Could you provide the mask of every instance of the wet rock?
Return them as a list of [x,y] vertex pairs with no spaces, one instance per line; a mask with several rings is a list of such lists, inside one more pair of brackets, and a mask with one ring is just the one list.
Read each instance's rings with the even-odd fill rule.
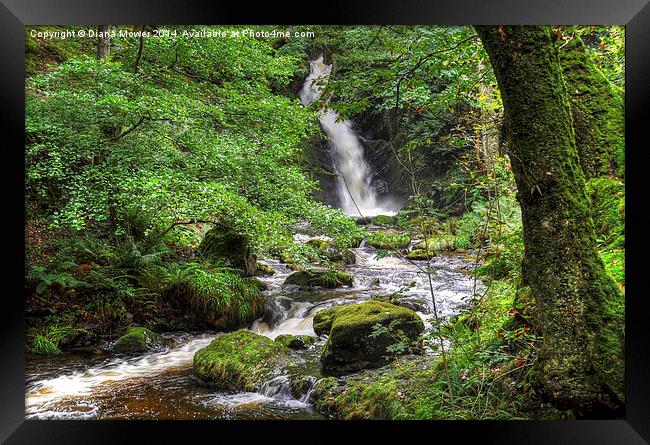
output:
[[144,327],[131,327],[120,337],[118,339],[113,347],[114,352],[126,353],[145,352],[157,349],[164,347],[164,341],[160,335]]
[[356,260],[355,254],[349,249],[344,249],[337,246],[334,242],[316,238],[306,242],[306,244],[318,250],[320,256],[323,257],[332,262],[345,264],[347,265],[354,264]]
[[224,262],[227,266],[243,270],[245,275],[250,276],[255,275],[257,264],[255,255],[251,251],[249,244],[249,240],[247,236],[237,233],[234,229],[217,226],[207,232],[198,249],[199,256],[204,259],[220,262]]
[[276,271],[266,264],[259,262],[257,262],[256,271],[257,275],[266,276],[270,276],[275,275]]
[[290,364],[296,357],[294,352],[280,343],[263,336],[244,330],[239,330],[218,337],[205,347],[195,353],[193,361],[193,371],[202,383],[221,389],[255,391],[266,381]]
[[[424,324],[414,311],[407,308],[383,302],[371,300],[363,303],[335,307],[318,312],[314,317],[313,328],[317,335],[328,334],[329,336],[321,356],[321,362],[324,374],[338,375],[356,371],[363,369],[380,367],[390,362],[388,347],[398,342],[396,334],[400,329],[405,341],[415,341],[424,328]],[[376,324],[385,327],[386,331],[373,336]]]
[[286,278],[284,284],[298,285],[302,288],[308,288],[316,286],[319,286],[327,288],[334,288],[342,286],[351,286],[354,280],[352,276],[346,273],[333,270],[325,270],[305,269],[307,270],[298,271],[293,273]]
[[379,249],[387,249],[391,250],[404,249],[408,247],[412,239],[408,235],[386,231],[384,231],[371,232],[367,238],[367,243],[372,246]]
[[295,336],[290,334],[284,334],[276,337],[275,340],[277,342],[288,348],[295,350],[302,350],[306,349],[314,343],[314,338],[306,335],[299,335]]

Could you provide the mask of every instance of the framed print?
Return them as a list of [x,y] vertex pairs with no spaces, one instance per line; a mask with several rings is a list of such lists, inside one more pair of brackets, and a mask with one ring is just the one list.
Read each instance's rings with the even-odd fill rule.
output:
[[646,443],[648,439],[648,342],[641,284],[645,250],[643,131],[647,110],[649,5],[644,1],[507,4],[486,2],[318,5],[316,16],[303,8],[201,3],[189,7],[170,2],[8,2],[2,5],[4,169],[7,295],[2,340],[4,350],[2,439],[10,443],[114,442],[137,432],[168,443],[193,434],[293,435],[297,438],[355,433],[379,437],[396,429],[435,436],[440,429],[493,442],[512,440],[545,443]]

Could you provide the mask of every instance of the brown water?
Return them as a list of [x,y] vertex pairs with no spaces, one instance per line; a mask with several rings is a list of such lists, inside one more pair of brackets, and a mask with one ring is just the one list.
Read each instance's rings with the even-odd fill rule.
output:
[[[193,354],[214,339],[220,333],[171,333],[166,335],[176,345],[166,350],[135,356],[64,355],[50,358],[29,358],[26,365],[26,418],[89,419],[320,419],[325,418],[314,411],[308,397],[298,400],[291,396],[284,375],[276,376],[255,392],[225,392],[201,386],[191,373]],[[250,326],[250,330],[272,338],[284,333],[314,335],[312,324],[314,313],[325,308],[367,300],[374,295],[386,295],[402,289],[401,298],[417,311],[429,330],[433,319],[431,296],[427,275],[421,271],[426,262],[414,264],[397,257],[378,258],[372,246],[355,249],[357,263],[345,269],[356,277],[354,287],[330,290],[318,289],[303,291],[294,286],[282,284],[292,270],[275,260],[266,261],[277,273],[263,279],[267,284],[267,314]],[[438,316],[445,317],[456,314],[467,307],[474,290],[474,279],[465,272],[471,268],[467,259],[457,255],[435,257],[432,261],[432,278]],[[324,341],[322,337],[309,350],[300,352],[305,357],[317,358]]]

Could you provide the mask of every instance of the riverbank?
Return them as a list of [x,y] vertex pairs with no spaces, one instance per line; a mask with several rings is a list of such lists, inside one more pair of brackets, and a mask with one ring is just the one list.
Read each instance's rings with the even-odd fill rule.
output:
[[[280,388],[266,388],[267,392],[213,392],[201,385],[192,376],[191,370],[194,353],[219,334],[164,333],[169,346],[164,350],[132,356],[118,355],[64,355],[51,358],[31,358],[27,371],[27,416],[38,418],[191,418],[205,416],[212,418],[312,418],[319,415],[312,405],[313,399],[301,402]],[[417,310],[430,336],[434,318],[428,277],[422,270],[427,261],[414,262],[396,255],[377,255],[383,252],[369,245],[352,249],[356,263],[345,266],[342,270],[354,277],[354,285],[329,289],[321,287],[305,288],[283,282],[294,272],[289,264],[273,259],[263,261],[274,274],[259,277],[266,289],[262,292],[266,301],[264,314],[248,326],[249,330],[273,339],[283,334],[316,336],[312,328],[314,314],[329,307],[349,305],[391,295],[402,304]],[[445,319],[468,308],[475,283],[469,272],[472,267],[471,257],[463,253],[437,256],[431,260],[438,315]],[[321,337],[306,351],[296,351],[307,362],[317,363],[326,338]],[[295,240],[306,245],[319,237],[298,233]],[[431,361],[437,352],[428,347],[424,356]],[[313,369],[314,373],[321,379],[320,369]],[[160,399],[171,401],[158,405]]]

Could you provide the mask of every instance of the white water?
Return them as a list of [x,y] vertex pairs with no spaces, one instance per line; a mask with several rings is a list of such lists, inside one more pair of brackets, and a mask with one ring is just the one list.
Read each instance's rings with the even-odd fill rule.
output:
[[[37,381],[27,390],[25,402],[27,416],[47,417],[51,414],[55,414],[53,404],[68,397],[77,397],[92,394],[94,390],[119,381],[141,377],[155,377],[163,372],[179,367],[186,367],[191,365],[195,352],[207,345],[215,338],[215,334],[201,334],[180,347],[138,357],[117,357],[100,365]],[[61,412],[57,410],[56,414],[60,416]],[[80,413],[74,413],[73,417]]]
[[[337,190],[340,201],[340,206],[346,214],[354,216],[375,216],[381,214],[394,215],[397,209],[394,203],[382,201],[377,195],[371,184],[372,176],[372,171],[365,157],[364,149],[349,120],[340,120],[338,113],[328,108],[321,115],[319,119],[323,130],[329,138],[334,151],[335,167],[338,171]],[[304,105],[308,105],[320,98],[322,91],[322,84],[331,73],[332,65],[324,64],[322,55],[310,62],[310,73],[307,77],[300,93],[301,100]]]

